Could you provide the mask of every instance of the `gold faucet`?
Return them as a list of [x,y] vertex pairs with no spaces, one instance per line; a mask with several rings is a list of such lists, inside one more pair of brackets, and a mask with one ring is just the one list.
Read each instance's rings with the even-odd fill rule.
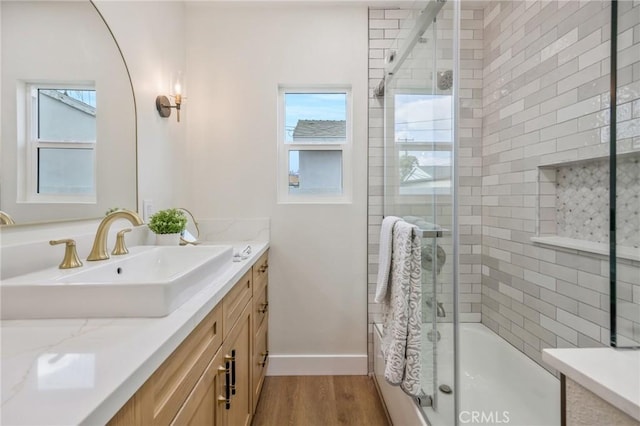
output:
[[143,225],[143,221],[137,213],[129,210],[118,210],[106,216],[99,225],[96,234],[92,249],[87,259],[89,261],[94,261],[108,259],[109,255],[107,251],[107,237],[111,225],[115,220],[122,219],[127,219],[132,225],[137,226]]
[[15,222],[8,213],[6,213],[2,211],[0,211],[0,225],[10,225],[15,224]]
[[71,239],[65,239],[61,240],[53,240],[49,241],[50,245],[66,244],[65,251],[63,261],[59,264],[59,269],[69,269],[79,267],[83,265],[78,256],[76,249],[76,242]]

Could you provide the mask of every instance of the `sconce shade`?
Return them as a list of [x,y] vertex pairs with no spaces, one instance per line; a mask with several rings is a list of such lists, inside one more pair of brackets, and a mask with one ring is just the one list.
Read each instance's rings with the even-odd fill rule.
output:
[[181,96],[184,95],[184,82],[183,75],[181,71],[171,73],[170,80],[169,95],[172,97],[179,95]]
[[171,114],[171,109],[172,107],[169,100],[166,96],[162,95],[156,97],[156,107],[158,112],[161,117],[165,118],[170,116]]

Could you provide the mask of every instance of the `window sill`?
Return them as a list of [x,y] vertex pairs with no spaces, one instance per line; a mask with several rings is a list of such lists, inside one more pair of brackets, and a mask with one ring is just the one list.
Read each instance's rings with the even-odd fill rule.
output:
[[339,200],[341,199],[324,199],[302,200],[294,200],[288,199],[290,200],[280,200],[276,203],[282,205],[348,205],[353,203],[353,201],[349,199]]

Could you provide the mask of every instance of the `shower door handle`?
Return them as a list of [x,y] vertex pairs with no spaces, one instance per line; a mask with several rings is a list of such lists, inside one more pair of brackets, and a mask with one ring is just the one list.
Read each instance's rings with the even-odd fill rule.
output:
[[443,228],[439,228],[437,229],[420,229],[420,236],[423,238],[441,238],[450,232],[449,231],[449,230]]

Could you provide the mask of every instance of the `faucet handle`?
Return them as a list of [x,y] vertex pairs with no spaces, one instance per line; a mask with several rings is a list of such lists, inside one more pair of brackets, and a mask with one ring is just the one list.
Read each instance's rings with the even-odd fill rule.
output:
[[61,240],[53,240],[49,241],[50,245],[66,244],[65,251],[63,260],[58,267],[61,269],[68,269],[80,267],[83,265],[78,256],[76,248],[76,244],[75,240],[71,239],[63,239]]
[[128,228],[121,230],[117,233],[116,242],[115,246],[111,254],[114,255],[121,255],[128,254],[129,252],[126,246],[124,237],[125,233],[129,232],[133,229],[129,228]]

